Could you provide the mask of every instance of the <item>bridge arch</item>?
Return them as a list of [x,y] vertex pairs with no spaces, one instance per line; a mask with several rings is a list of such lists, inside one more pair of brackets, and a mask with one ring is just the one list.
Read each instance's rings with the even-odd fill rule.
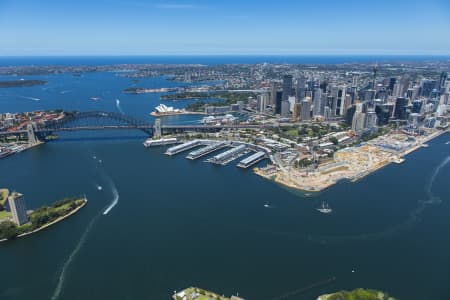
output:
[[[142,120],[131,116],[115,112],[95,111],[87,111],[85,112],[67,112],[64,118],[43,124],[36,124],[36,128],[35,131],[39,133],[47,133],[57,131],[76,129],[105,129],[109,128],[114,129],[114,128],[121,129],[136,129],[141,130],[150,135],[153,135],[153,130],[154,126],[151,122]],[[77,122],[92,119],[97,121],[97,126],[93,126],[77,127]]]

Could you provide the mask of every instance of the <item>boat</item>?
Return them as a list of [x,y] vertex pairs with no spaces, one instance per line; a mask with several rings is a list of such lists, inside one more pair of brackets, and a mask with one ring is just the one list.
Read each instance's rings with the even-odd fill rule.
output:
[[98,97],[91,97],[89,98],[93,101],[98,101],[101,99]]
[[270,205],[267,201],[264,205],[265,208],[270,208]]
[[332,212],[332,211],[331,207],[330,209],[327,203],[323,202],[322,201],[322,205],[320,209],[319,207],[317,210],[322,213],[324,214],[328,214]]
[[446,145],[450,144],[450,141],[448,141],[445,143]]

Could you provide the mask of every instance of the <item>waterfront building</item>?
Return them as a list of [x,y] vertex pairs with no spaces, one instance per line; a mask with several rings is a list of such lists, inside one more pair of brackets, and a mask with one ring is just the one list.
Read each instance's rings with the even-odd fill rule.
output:
[[18,192],[14,192],[8,197],[8,201],[14,223],[18,225],[20,225],[24,224],[28,222],[28,217],[26,211],[26,206],[23,194],[17,193]]

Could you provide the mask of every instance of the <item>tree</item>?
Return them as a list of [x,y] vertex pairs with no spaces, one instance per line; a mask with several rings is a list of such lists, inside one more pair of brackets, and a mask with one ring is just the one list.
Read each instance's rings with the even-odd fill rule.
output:
[[5,221],[0,223],[0,239],[12,239],[16,237],[18,233],[17,225],[14,223],[10,221]]
[[338,143],[339,143],[337,138],[336,137],[332,137],[329,139],[331,143],[332,142],[334,145],[338,145]]

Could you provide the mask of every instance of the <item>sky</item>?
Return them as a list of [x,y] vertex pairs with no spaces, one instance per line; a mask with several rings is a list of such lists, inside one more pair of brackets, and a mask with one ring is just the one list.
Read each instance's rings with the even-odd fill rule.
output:
[[279,0],[275,1],[251,0],[94,0],[0,0],[0,56],[65,55],[247,55],[255,54],[270,55],[334,55],[338,54],[379,55],[405,54],[418,55],[450,55],[450,0],[377,0],[373,1],[357,0]]

